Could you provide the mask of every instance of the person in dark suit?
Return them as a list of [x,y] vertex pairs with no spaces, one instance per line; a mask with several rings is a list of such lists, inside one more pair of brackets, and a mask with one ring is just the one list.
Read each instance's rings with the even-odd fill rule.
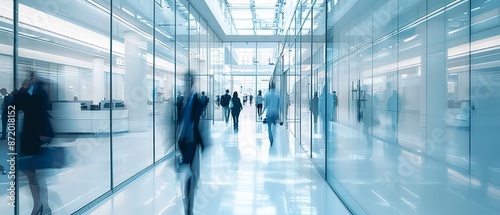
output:
[[231,109],[231,113],[233,118],[234,130],[238,130],[239,120],[239,115],[241,111],[243,108],[243,106],[237,92],[235,91],[231,100],[231,101],[233,105]]
[[[48,194],[45,180],[37,176],[34,158],[40,156],[41,146],[47,139],[53,136],[53,132],[49,120],[49,116],[47,111],[48,107],[48,96],[44,88],[44,82],[37,78],[34,72],[30,72],[27,79],[23,83],[21,88],[16,95],[14,99],[14,105],[16,105],[16,111],[23,111],[24,114],[20,144],[20,157],[23,158],[24,164],[20,170],[27,176],[33,200],[33,206],[32,215],[45,214],[50,214],[51,210],[48,204]],[[45,209],[42,202],[45,202]]]
[[185,81],[187,88],[182,104],[180,127],[181,131],[179,136],[178,145],[182,155],[182,159],[181,163],[189,166],[189,176],[185,184],[185,206],[186,214],[192,215],[193,213],[195,194],[200,175],[200,170],[199,161],[201,156],[199,148],[200,146],[203,151],[204,145],[199,129],[199,122],[203,109],[203,105],[200,101],[198,94],[194,92],[193,87],[194,83],[194,79],[189,70],[185,77]]
[[318,115],[318,93],[316,92],[314,92],[314,96],[313,97],[310,101],[310,110],[312,113],[314,121],[312,122],[317,123]]

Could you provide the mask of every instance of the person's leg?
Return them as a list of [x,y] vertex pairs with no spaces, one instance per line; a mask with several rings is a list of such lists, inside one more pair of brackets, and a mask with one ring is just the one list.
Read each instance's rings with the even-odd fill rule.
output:
[[42,208],[43,210],[40,198],[40,186],[39,182],[36,177],[36,172],[34,171],[26,170],[28,171],[23,171],[26,176],[27,176],[31,193],[32,194],[33,204],[33,209],[31,214],[33,215],[37,215]]
[[268,121],[267,123],[268,127],[269,140],[271,145],[273,144],[273,140],[272,127],[272,123]]
[[191,196],[190,196],[192,187],[191,189],[192,176],[191,175],[187,181],[186,180],[185,189],[185,207],[186,215],[188,214],[192,214],[191,207],[191,200],[190,202]]
[[397,124],[397,117],[396,113],[392,112],[391,113],[391,124],[393,132],[397,131],[396,130]]
[[[195,195],[196,188],[198,181],[199,167],[197,163],[192,163],[190,166],[191,175],[187,183],[188,188],[187,190],[188,196],[186,197],[187,199],[187,208],[188,210],[187,215],[191,215],[193,214]],[[196,162],[196,157],[193,161]],[[197,153],[195,153],[195,157],[196,156]]]
[[272,116],[271,117],[267,116],[268,131],[269,135],[270,144],[272,145],[274,141],[274,135],[273,137],[272,126],[273,128],[275,121],[276,123],[276,118]]
[[51,209],[49,205],[48,190],[47,184],[44,178],[40,177],[38,177],[39,186],[40,194],[40,201],[43,206],[43,214],[51,214]]
[[1,125],[2,129],[1,127],[2,131],[2,134],[0,138],[1,139],[6,139],[7,135],[6,136],[7,132],[7,127],[6,129],[7,123],[7,116],[2,116],[2,127]]
[[239,127],[239,116],[240,112],[237,112],[235,118],[235,126],[237,130]]
[[232,115],[233,125],[234,130],[235,129],[237,129],[237,120],[236,122],[237,118],[236,120],[236,115],[233,111]]
[[228,122],[227,107],[223,107],[222,110],[224,119],[227,124]]

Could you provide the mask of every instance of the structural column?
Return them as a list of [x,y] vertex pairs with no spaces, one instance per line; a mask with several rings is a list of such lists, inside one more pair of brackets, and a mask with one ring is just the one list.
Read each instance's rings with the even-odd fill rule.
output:
[[131,31],[125,34],[125,59],[124,92],[124,102],[129,114],[129,132],[140,132],[147,131],[148,113],[149,109],[147,104],[148,100],[147,81],[147,65],[146,54],[147,44],[146,40],[136,33]]

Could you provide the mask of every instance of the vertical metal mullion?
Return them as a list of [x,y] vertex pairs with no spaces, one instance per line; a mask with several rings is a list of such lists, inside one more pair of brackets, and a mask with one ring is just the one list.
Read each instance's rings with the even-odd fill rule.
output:
[[[310,93],[313,93],[313,83],[318,84],[314,81],[313,60],[313,39],[314,31],[312,30],[311,29],[309,37],[310,57],[309,55],[310,61],[310,72],[309,74],[311,79],[310,82]],[[313,156],[313,152],[312,154],[313,148],[313,130],[314,122],[310,124],[310,139],[309,150],[310,156],[309,156],[312,160]],[[310,13],[310,26],[313,26],[313,6],[312,3],[309,9]],[[310,121],[314,121],[314,117],[312,116],[312,112],[310,112],[310,118],[309,116]],[[308,94],[309,97],[312,94]]]
[[[174,85],[173,90],[174,88],[173,96],[174,100],[173,101],[175,105],[175,110],[173,114],[175,130],[174,131],[174,138],[177,139],[178,123],[177,124],[178,120],[179,117],[177,113],[178,113],[177,98],[176,93],[178,89],[177,88],[177,4],[174,4],[174,32],[174,37],[173,35],[174,41],[174,48],[173,46],[174,52]],[[176,151],[177,149],[177,144],[174,144],[175,148]],[[177,159],[175,159],[175,162],[177,162]]]
[[[14,0],[13,5],[13,83],[14,89],[17,89],[17,81],[18,61],[18,28],[19,16],[18,12],[19,6],[19,0]],[[14,174],[15,178],[14,180],[15,186],[15,203],[14,214],[19,215],[19,188],[20,190],[19,181],[19,175],[18,166],[19,168],[18,162],[15,162],[14,166],[16,170]],[[20,143],[18,140],[16,143],[15,156],[17,161],[20,157],[16,153],[20,150],[16,150],[20,147]],[[16,122],[18,121],[17,114],[15,116]],[[18,127],[16,124],[16,129]]]
[[[469,49],[469,54],[468,58],[469,62],[468,64],[469,74],[469,98],[471,102],[472,100],[472,76],[472,50],[471,52],[472,46],[472,13],[471,15],[472,11],[471,12],[472,6],[472,0],[469,0],[469,12],[468,10],[469,18]],[[471,154],[472,146],[472,116],[472,112],[471,105],[475,105],[470,102],[469,105],[469,136],[468,153],[469,159],[468,166],[468,170],[469,176],[472,172],[471,170],[472,164],[471,166],[472,152]],[[470,183],[472,179],[470,176],[469,179],[469,183]]]
[[109,125],[110,125],[109,131],[110,149],[110,190],[114,190],[114,185],[113,181],[114,177],[113,160],[113,111],[112,113],[113,107],[113,74],[112,76],[113,68],[113,35],[113,4],[114,0],[110,0],[110,45],[109,43],[110,49],[109,58],[110,65],[109,69],[110,73],[110,90],[109,88],[110,96],[109,94],[111,106],[109,113],[110,121]]
[[[254,92],[256,96],[258,92],[258,67],[256,63],[255,68],[255,90]],[[255,113],[255,119],[256,123],[258,120],[258,116],[257,116],[258,114],[257,109],[256,107],[254,111]],[[257,50],[258,46],[257,47],[257,42],[255,42],[255,56],[257,61],[257,52],[258,54]]]
[[153,95],[152,102],[153,100],[152,108],[153,112],[152,117],[153,115],[152,124],[153,122],[152,129],[153,127],[152,137],[152,141],[153,149],[152,154],[153,152],[153,158],[152,163],[154,164],[156,161],[156,146],[155,135],[156,131],[155,127],[156,123],[156,116],[155,112],[156,108],[156,93],[157,95],[156,88],[156,81],[155,83],[156,77],[156,68],[155,70],[156,63],[155,59],[156,59],[156,29],[156,1],[154,0],[152,1],[153,9],[152,7],[153,13],[153,27],[152,31],[153,31],[152,51],[153,61],[152,67],[153,81]]
[[[329,2],[327,2],[327,3],[323,5],[325,13],[325,21],[324,25],[325,33],[324,42],[325,40],[324,47],[324,60],[325,76],[324,81],[325,79],[325,86],[328,92],[329,88],[328,81],[328,58],[327,53],[328,45],[328,15],[327,6]],[[328,161],[327,163],[328,157],[328,131],[329,125],[325,127],[324,132],[324,136],[325,140],[324,143],[325,153],[324,158],[325,156],[324,165],[325,165],[324,172],[324,177],[328,184],[327,176],[328,168]],[[326,104],[329,102],[325,102],[325,108],[327,114],[328,112],[328,107]],[[334,108],[335,107],[333,107],[329,110],[333,112]],[[333,124],[332,126],[332,131],[333,129]],[[334,113],[332,113],[332,117]],[[333,100],[333,95],[332,98]]]

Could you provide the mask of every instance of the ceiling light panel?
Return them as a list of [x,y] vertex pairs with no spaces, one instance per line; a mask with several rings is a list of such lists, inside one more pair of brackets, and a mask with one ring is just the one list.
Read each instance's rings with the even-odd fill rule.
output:
[[231,12],[232,12],[231,15],[233,19],[251,19],[253,18],[250,10],[248,9],[243,10],[239,9],[232,9]]
[[241,6],[248,5],[249,7],[250,3],[250,0],[227,0],[228,4],[231,6]]
[[257,7],[275,7],[277,3],[277,0],[254,0],[256,8]]
[[253,28],[254,24],[253,26],[253,21],[251,20],[233,20],[234,24],[235,24],[236,28],[240,29],[244,29]]
[[259,19],[274,19],[276,15],[276,11],[274,10],[270,10],[256,9],[256,18]]

